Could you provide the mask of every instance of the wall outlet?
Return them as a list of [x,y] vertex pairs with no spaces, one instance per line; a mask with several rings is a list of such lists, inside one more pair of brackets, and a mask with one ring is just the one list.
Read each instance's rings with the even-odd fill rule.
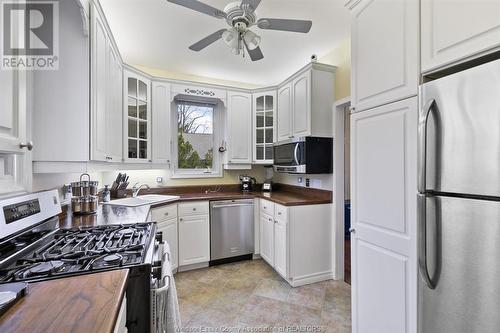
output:
[[156,183],[158,184],[162,184],[163,182],[163,177],[156,177]]
[[308,187],[310,187],[310,179],[308,178],[306,178],[305,186]]

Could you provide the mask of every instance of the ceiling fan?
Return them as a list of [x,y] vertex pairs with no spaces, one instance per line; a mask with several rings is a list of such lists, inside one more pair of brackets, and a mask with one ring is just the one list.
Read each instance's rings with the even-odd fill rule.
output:
[[261,37],[248,29],[255,24],[261,29],[286,31],[291,32],[308,33],[312,26],[312,21],[287,19],[265,18],[257,19],[256,10],[262,0],[243,0],[241,2],[233,2],[227,5],[223,11],[196,0],[167,0],[170,2],[208,15],[220,19],[225,19],[228,24],[231,28],[219,30],[189,47],[192,51],[201,51],[221,38],[232,50],[233,54],[237,55],[242,54],[244,57],[246,49],[252,61],[257,61],[263,59],[264,57],[260,48]]

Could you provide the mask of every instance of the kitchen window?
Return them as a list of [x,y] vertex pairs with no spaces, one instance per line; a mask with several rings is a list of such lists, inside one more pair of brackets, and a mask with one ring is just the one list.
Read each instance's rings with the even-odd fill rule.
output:
[[173,140],[174,156],[174,178],[192,178],[215,177],[222,177],[221,170],[220,154],[218,150],[218,144],[220,136],[220,113],[218,105],[214,104],[189,101],[177,101],[175,109],[176,115],[175,127],[172,133],[175,133]]

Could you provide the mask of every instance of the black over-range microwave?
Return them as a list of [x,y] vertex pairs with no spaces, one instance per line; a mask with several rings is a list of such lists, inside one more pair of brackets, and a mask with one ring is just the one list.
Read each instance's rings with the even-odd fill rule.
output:
[[299,174],[329,174],[333,173],[333,138],[313,137],[303,137],[301,138],[296,138],[281,142],[274,145],[274,170],[277,172]]

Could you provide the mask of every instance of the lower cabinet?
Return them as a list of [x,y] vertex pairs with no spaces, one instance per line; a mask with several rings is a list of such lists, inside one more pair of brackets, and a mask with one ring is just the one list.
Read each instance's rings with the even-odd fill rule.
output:
[[116,333],[127,333],[126,321],[127,317],[127,305],[126,307],[127,301],[127,297],[125,294],[124,296],[121,304],[119,313],[115,323],[115,326],[113,332]]
[[[179,204],[179,228],[178,232],[179,238],[179,266],[184,266],[208,262],[210,259],[210,246],[209,209],[209,202],[202,202],[194,204],[190,203],[183,204]],[[195,212],[184,215],[183,212],[189,212],[187,211]]]
[[272,216],[265,214],[261,214],[260,219],[260,255],[269,265],[274,266],[274,220]]
[[260,232],[260,256],[294,287],[331,279],[333,278],[332,244],[333,240],[332,235],[331,204],[298,206],[288,207],[273,203],[267,200],[261,199]]
[[172,270],[178,268],[179,257],[178,256],[178,224],[177,217],[176,217],[169,220],[158,222],[158,231],[163,233],[163,240],[167,242],[170,248],[170,257]]

